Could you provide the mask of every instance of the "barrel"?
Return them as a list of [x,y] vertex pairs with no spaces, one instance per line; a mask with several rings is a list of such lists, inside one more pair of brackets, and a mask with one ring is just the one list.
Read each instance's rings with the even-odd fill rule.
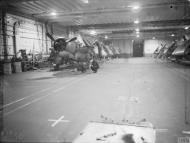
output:
[[16,74],[17,73],[18,73],[22,72],[21,63],[22,62],[15,62],[13,63]]
[[11,63],[4,63],[3,66],[3,73],[6,75],[12,74],[12,70]]

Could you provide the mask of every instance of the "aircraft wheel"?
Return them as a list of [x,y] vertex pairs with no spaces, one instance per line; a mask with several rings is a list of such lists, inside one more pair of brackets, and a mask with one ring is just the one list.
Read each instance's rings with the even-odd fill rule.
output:
[[54,70],[59,70],[59,64],[57,64],[54,66]]
[[86,72],[86,70],[84,66],[81,67],[81,72],[84,73]]

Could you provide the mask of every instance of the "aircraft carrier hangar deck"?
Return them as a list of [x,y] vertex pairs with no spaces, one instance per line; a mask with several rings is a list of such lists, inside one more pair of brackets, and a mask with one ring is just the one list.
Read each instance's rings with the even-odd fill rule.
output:
[[[64,143],[79,142],[80,138],[85,142],[85,137],[91,133],[91,137],[96,137],[96,141],[89,142],[116,142],[120,135],[132,138],[128,140],[121,140],[117,142],[138,143],[190,143],[190,137],[190,27],[190,4],[189,0],[149,0],[145,1],[141,0],[68,0],[0,0],[0,104],[0,142],[57,142]],[[155,132],[155,136],[146,130],[140,132],[139,127],[148,122],[149,128]],[[97,129],[95,125],[103,125]],[[133,135],[129,130],[133,130]]]

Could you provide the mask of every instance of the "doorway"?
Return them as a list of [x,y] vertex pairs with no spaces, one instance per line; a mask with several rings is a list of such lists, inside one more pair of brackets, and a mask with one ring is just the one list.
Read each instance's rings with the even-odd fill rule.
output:
[[144,55],[144,40],[134,40],[133,43],[133,57],[143,57]]

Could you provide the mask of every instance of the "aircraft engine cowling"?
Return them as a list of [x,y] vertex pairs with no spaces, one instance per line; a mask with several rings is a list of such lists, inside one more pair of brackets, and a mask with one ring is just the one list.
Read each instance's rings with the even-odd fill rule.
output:
[[61,51],[65,50],[67,44],[65,39],[63,38],[59,38],[54,41],[54,45],[53,46],[55,51]]
[[59,51],[59,56],[63,58],[74,59],[74,55],[71,53],[67,51],[61,51],[60,53]]
[[91,58],[90,54],[85,54],[80,52],[76,52],[75,55],[75,59],[80,62],[86,62],[90,60]]
[[79,48],[78,49],[77,47],[76,52],[84,53],[83,54],[89,53],[90,49],[91,48],[85,47],[81,47]]
[[72,42],[68,43],[66,47],[66,51],[70,52],[71,53],[75,53],[77,48],[77,43],[75,42]]
[[62,63],[62,57],[58,56],[57,54],[54,58],[54,59],[53,63],[57,65]]

